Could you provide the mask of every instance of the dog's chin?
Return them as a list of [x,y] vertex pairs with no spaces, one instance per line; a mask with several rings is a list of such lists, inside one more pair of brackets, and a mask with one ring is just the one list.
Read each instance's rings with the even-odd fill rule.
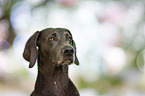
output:
[[73,63],[73,60],[69,59],[67,60],[60,60],[57,62],[57,66],[69,65]]

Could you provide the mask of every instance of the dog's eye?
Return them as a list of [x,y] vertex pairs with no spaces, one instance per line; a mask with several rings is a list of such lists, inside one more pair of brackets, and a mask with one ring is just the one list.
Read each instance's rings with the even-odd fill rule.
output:
[[55,39],[54,37],[50,37],[49,40],[52,41]]

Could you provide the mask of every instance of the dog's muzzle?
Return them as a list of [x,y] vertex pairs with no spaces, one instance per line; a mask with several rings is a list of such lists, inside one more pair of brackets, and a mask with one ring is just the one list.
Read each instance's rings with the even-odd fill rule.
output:
[[74,48],[70,46],[67,46],[63,47],[61,52],[62,52],[63,55],[61,56],[63,56],[62,59],[63,60],[59,60],[58,63],[59,64],[65,65],[66,64],[70,64],[74,62]]
[[74,52],[74,49],[70,46],[65,46],[62,50],[64,58],[65,57],[69,57],[73,56]]

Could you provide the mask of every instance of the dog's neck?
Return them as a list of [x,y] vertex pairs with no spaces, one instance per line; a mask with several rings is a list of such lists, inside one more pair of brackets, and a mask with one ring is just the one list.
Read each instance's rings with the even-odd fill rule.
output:
[[[38,93],[43,95],[44,96],[46,95],[44,94],[48,94],[48,93],[53,95],[56,96],[64,96],[65,92],[64,94],[64,91],[67,90],[68,84],[68,79],[69,81],[68,74],[68,65],[60,66],[55,66],[55,64],[52,64],[52,62],[48,60],[42,60],[46,58],[39,58],[38,56],[38,62],[40,63],[37,63],[42,65],[40,66],[44,68],[42,68],[38,67],[38,74],[35,86],[35,91]],[[46,65],[49,65],[49,67],[44,66]],[[43,62],[44,61],[46,62]]]

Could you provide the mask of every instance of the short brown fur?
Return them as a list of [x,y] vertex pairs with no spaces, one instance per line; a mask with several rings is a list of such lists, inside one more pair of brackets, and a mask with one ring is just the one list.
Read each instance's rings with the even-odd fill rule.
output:
[[74,85],[68,76],[68,65],[72,64],[70,63],[76,63],[74,64],[79,65],[79,63],[78,59],[76,55],[76,48],[75,43],[69,30],[64,28],[48,28],[38,32],[40,31],[38,31],[31,36],[27,42],[24,51],[23,56],[26,60],[30,62],[29,67],[30,68],[31,68],[35,65],[36,59],[38,63],[38,74],[36,82],[34,91],[32,92],[31,96],[79,96],[79,93]]

